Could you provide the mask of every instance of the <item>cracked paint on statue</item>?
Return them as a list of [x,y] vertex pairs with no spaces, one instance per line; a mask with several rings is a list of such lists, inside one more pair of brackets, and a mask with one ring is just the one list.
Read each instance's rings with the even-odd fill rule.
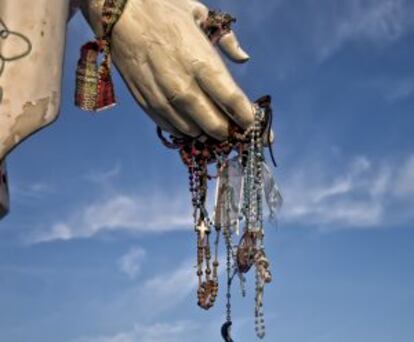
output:
[[[0,3],[0,9],[1,17],[10,30],[16,31],[26,36],[32,44],[32,49],[26,57],[13,62],[6,63],[3,74],[0,78],[0,85],[3,90],[3,100],[0,104],[0,161],[24,139],[40,129],[54,121],[57,117],[59,109],[66,26],[69,8],[69,0],[51,2],[47,0],[32,1],[28,0],[9,1]],[[10,36],[0,40],[0,52],[9,54],[18,53],[19,46],[14,38]]]

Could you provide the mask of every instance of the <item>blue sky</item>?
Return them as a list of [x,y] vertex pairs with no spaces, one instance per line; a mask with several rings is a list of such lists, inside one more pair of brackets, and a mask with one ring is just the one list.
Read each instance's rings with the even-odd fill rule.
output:
[[[230,67],[241,86],[253,100],[267,92],[273,95],[276,116],[274,127],[277,137],[275,148],[279,167],[274,171],[286,199],[278,227],[268,226],[266,246],[272,262],[274,280],[265,293],[267,341],[302,342],[410,342],[414,340],[414,209],[414,151],[413,147],[414,103],[414,5],[407,0],[325,0],[215,1],[207,1],[208,6],[230,11],[238,18],[236,29],[242,44],[253,58],[247,65]],[[91,37],[81,17],[77,16],[69,26],[61,116],[55,124],[32,137],[9,156],[8,167],[11,186],[12,211],[0,224],[0,341],[83,342],[168,342],[219,341],[219,327],[224,319],[223,297],[210,312],[202,312],[196,307],[194,269],[194,243],[185,170],[176,153],[165,149],[156,137],[154,124],[135,104],[118,75],[116,79],[119,107],[93,116],[80,111],[73,106],[74,75],[79,46]],[[235,341],[254,342],[253,307],[253,290],[250,286],[247,298],[242,300],[235,289],[233,334]]]

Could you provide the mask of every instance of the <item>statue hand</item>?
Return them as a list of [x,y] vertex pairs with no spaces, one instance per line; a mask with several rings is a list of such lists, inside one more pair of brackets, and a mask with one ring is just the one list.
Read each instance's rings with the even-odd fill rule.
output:
[[[135,98],[147,114],[162,128],[176,135],[186,135],[194,137],[204,134],[222,140],[227,137],[229,124],[231,121],[246,129],[253,121],[253,111],[251,103],[233,79],[215,48],[200,27],[208,15],[208,9],[198,1],[190,0],[129,0],[122,15],[114,28],[112,35],[112,52],[113,60]],[[83,2],[82,11],[98,36],[101,34],[101,11],[103,0],[89,0]],[[222,38],[219,44],[224,53],[235,61],[242,62],[247,60],[248,56],[239,46],[232,31]]]

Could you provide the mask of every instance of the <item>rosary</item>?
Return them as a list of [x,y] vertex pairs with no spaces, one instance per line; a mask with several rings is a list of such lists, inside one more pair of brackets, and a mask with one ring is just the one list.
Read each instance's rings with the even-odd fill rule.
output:
[[[269,262],[266,256],[264,245],[263,205],[266,201],[271,216],[275,215],[282,203],[280,192],[264,159],[264,143],[271,144],[265,140],[269,136],[272,113],[270,105],[270,96],[265,96],[256,101],[254,125],[243,132],[238,128],[233,127],[229,139],[224,142],[209,140],[202,142],[189,138],[178,138],[171,135],[169,140],[164,137],[159,127],[158,134],[165,146],[179,151],[182,160],[189,170],[189,188],[192,199],[194,227],[197,239],[197,267],[198,287],[197,291],[198,305],[205,310],[210,309],[214,304],[218,294],[219,285],[218,278],[218,248],[220,235],[223,234],[226,250],[227,292],[226,297],[226,320],[221,330],[224,341],[231,342],[230,329],[232,324],[231,313],[231,284],[236,275],[240,280],[243,296],[245,292],[245,274],[253,267],[256,279],[255,314],[256,335],[262,339],[265,335],[263,304],[264,285],[272,281]],[[213,219],[209,215],[206,205],[208,181],[216,178],[216,194]],[[208,165],[216,163],[217,174],[213,176],[209,174]],[[212,256],[210,239],[215,230],[214,253]],[[242,235],[237,245],[233,243],[234,235]]]

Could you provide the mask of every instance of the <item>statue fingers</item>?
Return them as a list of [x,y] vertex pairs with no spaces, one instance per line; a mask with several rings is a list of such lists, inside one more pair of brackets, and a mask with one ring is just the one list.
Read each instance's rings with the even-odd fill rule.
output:
[[[167,56],[154,52],[148,60],[148,64],[152,71],[152,76],[160,92],[159,96],[166,100],[165,106],[171,107],[175,112],[179,114],[180,120],[196,126],[198,129],[198,133],[202,132],[218,140],[225,140],[228,135],[228,119],[226,114],[217,106],[199,86],[192,73],[184,61],[180,61],[177,65],[177,57],[171,56]],[[180,127],[176,127],[181,131],[185,133]],[[193,128],[191,132],[197,132]],[[195,133],[190,135],[194,136]]]
[[252,125],[254,120],[254,109],[253,105],[236,83],[219,57],[218,56],[208,63],[199,61],[194,61],[193,64],[196,79],[200,87],[213,101],[217,106],[221,109],[238,125],[242,128],[245,129]]
[[241,47],[237,38],[233,30],[232,30],[225,34],[224,34],[218,42],[220,49],[228,58],[237,63],[243,63],[249,61],[250,57]]
[[197,3],[194,8],[193,13],[195,13],[195,19],[209,39],[214,45],[218,45],[220,49],[228,58],[237,63],[243,63],[249,60],[249,55],[242,49],[234,31],[231,29],[232,23],[236,22],[236,19],[229,14],[216,11],[208,10],[204,5]]
[[169,103],[173,106],[175,110],[192,119],[205,134],[220,141],[226,140],[228,138],[229,126],[229,122],[226,116],[215,104],[198,86],[194,81],[195,84],[187,91],[179,93],[173,98],[169,99]]
[[162,128],[168,128],[165,129],[176,136],[183,135],[192,137],[196,137],[200,135],[201,131],[199,127],[189,117],[182,115],[182,113],[176,110],[164,96],[160,92],[156,97],[154,93],[148,95],[148,100],[150,104],[149,110],[148,112],[154,113],[154,115],[157,119],[153,120]]
[[160,113],[155,111],[152,107],[136,87],[130,86],[131,93],[139,105],[154,122],[155,124],[163,130],[177,137],[183,136],[183,133],[178,130],[171,122],[165,117],[168,116],[168,111],[167,113],[163,112],[161,116]]
[[173,108],[167,99],[166,95],[157,83],[157,82],[151,69],[147,64],[142,64],[140,68],[134,73],[129,72],[124,74],[133,76],[126,77],[126,80],[131,91],[137,101],[148,115],[152,118],[155,123],[165,130],[176,136],[184,135],[194,137],[198,136],[201,132],[200,128],[189,118],[187,118]]
[[191,3],[192,9],[192,13],[195,21],[197,25],[201,26],[207,19],[209,15],[209,10],[207,6],[196,0],[192,0]]
[[[190,136],[197,136],[202,132],[213,138],[220,140],[225,140],[228,135],[228,120],[225,113],[223,113],[200,87],[194,78],[183,70],[178,74],[170,74],[163,71],[163,67],[157,64],[157,73],[153,72],[154,81],[157,86],[148,96],[157,96],[157,103],[152,106],[158,106],[157,110],[160,112],[167,112],[169,117],[170,122],[174,119],[175,127],[183,133]],[[189,127],[183,127],[183,122],[187,123]],[[179,67],[169,69],[177,70]]]
[[[165,119],[158,113],[152,110],[152,108],[146,108],[145,110],[148,115],[149,115],[156,125],[162,129],[162,130],[171,134],[176,137],[183,137],[185,134],[172,125],[170,122]],[[194,133],[195,137],[196,133]]]
[[[200,128],[189,118],[176,110],[167,100],[159,100],[151,106],[151,110],[155,112],[165,123],[166,121],[171,128],[166,130],[177,136],[183,135],[185,136],[189,136],[194,138],[200,136],[201,132]],[[160,125],[161,129],[163,127]]]

